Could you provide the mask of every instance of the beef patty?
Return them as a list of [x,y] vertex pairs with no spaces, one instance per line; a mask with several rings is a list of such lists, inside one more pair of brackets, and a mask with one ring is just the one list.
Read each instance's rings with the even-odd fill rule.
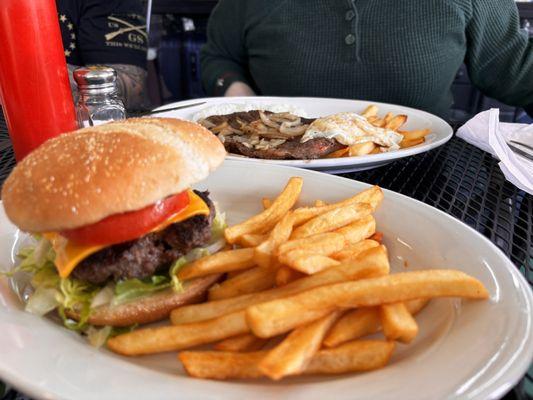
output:
[[337,150],[346,147],[333,139],[323,138],[319,138],[311,139],[303,143],[299,142],[299,138],[287,141],[279,146],[266,149],[258,149],[246,146],[242,143],[232,139],[229,135],[225,140],[224,144],[227,151],[236,154],[241,154],[248,157],[264,159],[315,159],[323,157]]
[[213,203],[208,196],[209,192],[201,192],[195,191],[206,203],[210,210],[210,215],[196,215],[184,221],[170,225],[162,231],[150,233],[138,239],[104,248],[85,259],[73,270],[72,276],[77,279],[94,284],[102,284],[111,279],[117,281],[122,279],[145,278],[152,276],[156,272],[169,267],[171,263],[194,248],[206,245],[211,237],[211,226],[215,211]]
[[[303,143],[300,142],[301,137],[294,138],[276,147],[258,149],[253,147],[248,147],[241,142],[233,139],[233,136],[225,136],[224,141],[224,146],[228,152],[254,158],[267,159],[317,159],[325,156],[344,147],[342,144],[333,139],[323,138],[318,138],[309,140]],[[226,122],[235,129],[240,129],[240,121],[249,123],[260,120],[259,111],[255,110],[246,112],[237,112],[226,115],[214,115],[205,119],[216,125]],[[303,124],[311,124],[315,119],[301,118]],[[271,112],[265,111],[265,114],[270,115]]]

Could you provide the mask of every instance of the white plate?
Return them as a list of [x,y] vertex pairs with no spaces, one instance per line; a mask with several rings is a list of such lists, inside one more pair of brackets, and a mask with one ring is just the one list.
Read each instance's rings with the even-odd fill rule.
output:
[[[500,397],[513,386],[525,372],[533,356],[532,295],[527,283],[513,264],[489,241],[470,228],[438,210],[396,193],[385,191],[385,199],[376,216],[379,230],[383,231],[395,270],[448,267],[460,269],[483,281],[490,293],[490,301],[435,300],[417,316],[421,333],[410,346],[399,345],[389,367],[368,373],[325,377],[292,378],[278,383],[262,380],[242,382],[203,381],[186,377],[174,353],[140,358],[125,358],[101,349],[91,348],[82,338],[47,319],[25,313],[5,279],[0,279],[0,377],[31,396],[49,399],[191,399],[326,399],[431,399],[454,398],[484,399]],[[207,188],[227,213],[230,223],[235,223],[260,210],[261,196],[275,196],[290,176],[299,175],[305,178],[302,200],[306,203],[318,198],[331,202],[349,196],[368,185],[342,178],[306,170],[260,164],[228,161],[199,188]],[[17,247],[24,238],[7,220],[0,207],[0,265],[10,267]]]
[[324,171],[332,173],[359,171],[379,167],[398,159],[428,151],[445,143],[452,137],[453,131],[450,125],[440,118],[426,112],[411,108],[397,105],[367,101],[321,98],[273,97],[219,97],[215,98],[195,99],[165,105],[159,108],[163,109],[206,101],[206,103],[200,106],[162,113],[155,115],[192,120],[194,115],[201,110],[214,105],[226,103],[239,104],[288,104],[302,109],[306,112],[308,117],[321,117],[336,113],[349,111],[362,112],[369,104],[376,104],[379,108],[379,115],[384,116],[388,111],[397,114],[405,114],[409,117],[405,127],[406,130],[431,128],[431,132],[424,143],[413,147],[396,151],[356,157],[327,158],[312,160],[270,160],[252,159],[237,155],[228,154],[228,159],[243,160],[251,160],[269,165],[285,165]]

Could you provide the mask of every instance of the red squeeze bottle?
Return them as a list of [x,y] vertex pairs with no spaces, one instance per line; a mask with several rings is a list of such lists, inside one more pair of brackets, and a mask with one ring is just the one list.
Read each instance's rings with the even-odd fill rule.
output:
[[74,105],[71,93],[55,0],[0,0],[0,98],[17,160],[19,161],[45,141],[61,133],[77,129]]

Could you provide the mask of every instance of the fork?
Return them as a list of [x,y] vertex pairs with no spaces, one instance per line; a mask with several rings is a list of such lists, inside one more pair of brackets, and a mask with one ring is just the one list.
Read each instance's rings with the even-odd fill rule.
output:
[[525,145],[521,143],[513,141],[509,141],[511,142],[507,144],[510,149],[515,153],[531,161],[533,161],[533,155],[529,154],[529,153],[519,148],[512,144],[511,143],[516,143],[522,145],[527,148],[533,150],[533,148],[527,145]]

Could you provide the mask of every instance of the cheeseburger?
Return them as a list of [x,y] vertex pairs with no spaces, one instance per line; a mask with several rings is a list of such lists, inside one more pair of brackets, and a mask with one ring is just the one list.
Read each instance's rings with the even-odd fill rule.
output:
[[159,320],[166,317],[172,309],[184,304],[200,300],[203,294],[219,277],[215,275],[181,283],[176,276],[176,271],[188,262],[223,248],[223,216],[218,214],[207,192],[192,191],[191,186],[204,179],[224,161],[225,151],[221,142],[205,128],[192,122],[162,118],[143,118],[114,122],[61,135],[43,144],[17,165],[2,187],[2,197],[7,217],[22,230],[32,233],[37,240],[34,246],[20,250],[21,263],[15,270],[29,272],[31,276],[31,290],[26,306],[29,311],[44,314],[56,309],[68,327],[85,331],[92,326],[124,327]]

